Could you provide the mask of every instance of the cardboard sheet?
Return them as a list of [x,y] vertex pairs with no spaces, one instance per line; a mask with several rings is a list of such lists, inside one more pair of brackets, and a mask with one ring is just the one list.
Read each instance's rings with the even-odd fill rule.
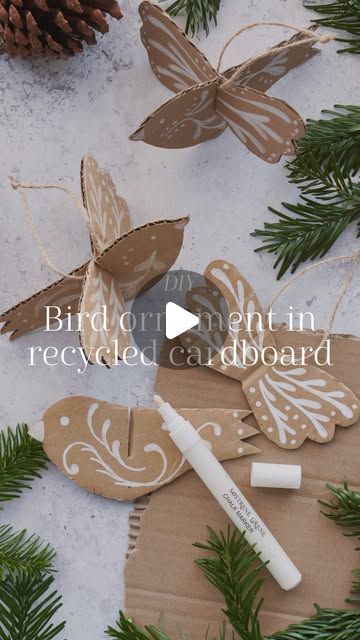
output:
[[[263,451],[259,455],[226,462],[225,467],[263,518],[303,574],[303,582],[293,591],[283,592],[267,572],[263,592],[265,600],[261,616],[263,634],[286,628],[288,624],[312,615],[314,601],[326,607],[343,607],[351,586],[351,569],[358,566],[359,557],[353,540],[344,538],[341,529],[321,515],[318,499],[328,497],[325,482],[341,483],[345,477],[354,489],[360,489],[359,460],[360,426],[359,422],[350,427],[337,429],[333,441],[322,445],[307,440],[298,450],[280,449],[262,434],[252,438],[252,443]],[[206,540],[206,524],[221,530],[228,526],[227,517],[192,471],[151,495],[148,504],[138,503],[130,521],[130,553],[125,572],[126,588],[126,612],[141,624],[158,622],[160,611],[164,616],[167,631],[177,638],[176,624],[180,624],[191,640],[203,640],[209,623],[223,621],[221,596],[207,583],[193,561],[200,554],[191,543]],[[179,371],[160,370],[157,382],[157,392],[176,406],[208,406],[210,401],[222,407],[237,405],[245,409],[248,405],[239,382],[205,368]],[[253,459],[263,462],[302,464],[303,485],[299,491],[250,488],[250,466]],[[356,394],[360,395],[360,339],[338,336],[331,339],[333,362],[331,373],[345,382]],[[276,333],[279,346],[292,343],[294,347],[319,344],[320,335],[291,332],[282,329]],[[217,630],[214,626],[210,631],[215,635]]]

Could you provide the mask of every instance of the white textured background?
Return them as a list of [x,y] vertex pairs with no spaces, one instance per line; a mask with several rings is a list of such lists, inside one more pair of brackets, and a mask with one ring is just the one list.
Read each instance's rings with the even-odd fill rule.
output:
[[[186,231],[184,247],[176,266],[195,270],[203,268],[211,259],[223,257],[236,262],[253,284],[265,305],[276,288],[271,256],[252,253],[257,243],[248,233],[271,217],[266,207],[294,197],[295,189],[288,184],[282,163],[271,167],[250,154],[229,131],[211,142],[188,150],[166,151],[127,140],[142,119],[170,95],[152,74],[138,34],[137,0],[121,0],[124,20],[111,22],[111,31],[83,55],[66,61],[33,62],[0,58],[1,120],[0,124],[1,306],[2,311],[56,279],[42,263],[24,219],[17,194],[9,187],[8,176],[13,173],[26,182],[64,182],[79,193],[79,165],[82,154],[92,152],[102,167],[110,170],[121,194],[127,199],[134,224],[161,217],[175,217],[190,212],[192,220]],[[123,570],[127,541],[127,517],[131,505],[114,503],[88,494],[65,479],[52,467],[21,500],[10,504],[1,515],[17,527],[26,527],[48,539],[58,550],[56,583],[64,599],[63,615],[68,620],[66,636],[69,640],[99,640],[123,603]],[[154,372],[120,366],[110,371],[92,366],[82,377],[68,368],[26,367],[29,345],[78,343],[76,338],[62,333],[50,338],[39,332],[10,344],[6,335],[0,339],[1,425],[37,420],[51,403],[69,394],[87,394],[130,405],[150,403]],[[292,73],[272,88],[273,94],[286,99],[305,117],[318,117],[321,109],[337,103],[359,103],[359,81],[360,59],[350,55],[336,55],[336,43],[323,46],[323,54]],[[34,216],[54,262],[65,270],[81,263],[90,251],[82,219],[61,193],[31,195]],[[280,20],[304,27],[311,16],[298,0],[223,0],[217,29],[212,29],[209,37],[200,36],[198,43],[214,63],[223,44],[241,24],[262,20]],[[293,289],[282,305],[315,312],[318,328],[326,324],[333,297],[345,274],[345,266],[324,268]],[[227,54],[228,66],[282,39],[282,29],[260,30],[244,35]],[[360,272],[340,310],[336,330],[359,335]],[[335,255],[359,250],[354,227],[346,231],[331,253]]]

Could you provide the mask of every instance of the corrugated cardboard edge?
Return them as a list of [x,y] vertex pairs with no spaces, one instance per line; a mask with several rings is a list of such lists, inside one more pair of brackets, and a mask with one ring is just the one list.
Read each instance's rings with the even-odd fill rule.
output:
[[129,557],[137,548],[138,539],[141,533],[141,529],[142,519],[149,505],[151,499],[151,495],[147,495],[139,498],[134,502],[134,509],[130,512],[129,517],[128,549],[126,557],[127,561]]
[[[16,311],[25,304],[38,297],[44,293],[49,291],[65,281],[69,276],[76,275],[81,275],[82,270],[86,269],[89,263],[89,260],[78,267],[74,268],[68,275],[61,278],[48,285],[39,291],[33,294],[19,302],[0,314],[0,323],[5,322],[5,324],[7,316]],[[1,329],[1,333],[5,333],[6,324]]]

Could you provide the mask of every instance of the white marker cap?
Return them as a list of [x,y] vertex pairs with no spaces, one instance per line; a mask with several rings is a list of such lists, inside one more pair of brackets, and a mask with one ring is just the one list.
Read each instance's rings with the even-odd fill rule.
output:
[[254,487],[279,488],[286,489],[299,489],[301,485],[302,470],[300,465],[290,465],[266,463],[257,463],[253,462],[251,468],[251,486]]

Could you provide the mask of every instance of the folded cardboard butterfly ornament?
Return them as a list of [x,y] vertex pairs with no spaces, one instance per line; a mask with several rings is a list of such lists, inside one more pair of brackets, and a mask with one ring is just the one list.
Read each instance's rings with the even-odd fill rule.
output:
[[[99,362],[99,358],[109,366],[115,365],[129,343],[129,328],[126,323],[125,300],[132,298],[146,285],[154,282],[169,270],[179,254],[182,245],[184,229],[188,221],[187,217],[171,220],[159,220],[131,229],[128,210],[125,200],[117,194],[111,176],[102,172],[93,158],[84,156],[81,166],[81,182],[85,216],[88,224],[92,251],[91,259],[54,283],[1,314],[0,321],[5,323],[0,333],[11,332],[10,340],[47,325],[47,310],[50,306],[58,308],[58,317],[63,318],[79,313],[80,341],[89,363]],[[29,215],[27,203],[21,188],[39,188],[35,185],[23,185],[13,182],[13,186],[19,188]],[[107,322],[103,322],[101,315],[103,308],[107,311]],[[43,249],[47,263],[52,266]],[[54,188],[51,184],[40,188]]]
[[[289,449],[298,449],[307,438],[324,444],[333,438],[336,425],[346,427],[356,422],[360,415],[360,401],[348,387],[319,366],[306,363],[286,363],[286,353],[277,352],[274,332],[270,330],[257,297],[250,285],[235,266],[225,261],[218,260],[209,264],[204,274],[208,282],[212,282],[225,298],[229,311],[229,317],[234,319],[225,342],[220,351],[208,362],[203,363],[212,369],[240,382],[244,393],[261,431],[278,446]],[[209,289],[198,287],[188,292],[187,303],[189,309],[200,315],[214,312],[214,300]],[[188,351],[202,349],[214,339],[214,334],[193,329],[182,337]],[[262,356],[268,348],[279,357],[274,365],[264,362]],[[349,284],[358,264],[358,257],[348,280]]]
[[[129,138],[133,140],[141,140],[152,145],[165,148],[181,148],[190,147],[219,136],[228,126],[250,151],[269,163],[277,163],[282,155],[294,153],[294,141],[302,137],[305,129],[301,116],[283,100],[268,96],[265,92],[292,69],[320,52],[312,46],[317,42],[325,42],[332,39],[332,35],[318,36],[311,30],[301,30],[291,39],[274,47],[257,57],[223,72],[214,69],[205,57],[159,6],[146,0],[139,5],[139,12],[142,20],[141,37],[148,54],[150,64],[157,78],[176,95],[145,119],[138,129]],[[253,24],[243,28],[236,35],[257,25]],[[266,25],[277,25],[281,23],[262,23]],[[224,51],[233,38],[224,47]]]
[[[135,408],[130,411],[127,407],[81,396],[73,396],[62,399],[48,408],[41,419],[30,428],[30,434],[42,443],[47,454],[63,474],[87,490],[115,500],[129,500],[151,493],[188,471],[190,467],[162,427],[163,422],[157,410],[152,408]],[[180,414],[192,423],[196,429],[207,442],[220,461],[260,452],[257,448],[245,441],[260,432],[242,421],[251,412],[244,410],[207,408],[209,409],[181,409]]]

